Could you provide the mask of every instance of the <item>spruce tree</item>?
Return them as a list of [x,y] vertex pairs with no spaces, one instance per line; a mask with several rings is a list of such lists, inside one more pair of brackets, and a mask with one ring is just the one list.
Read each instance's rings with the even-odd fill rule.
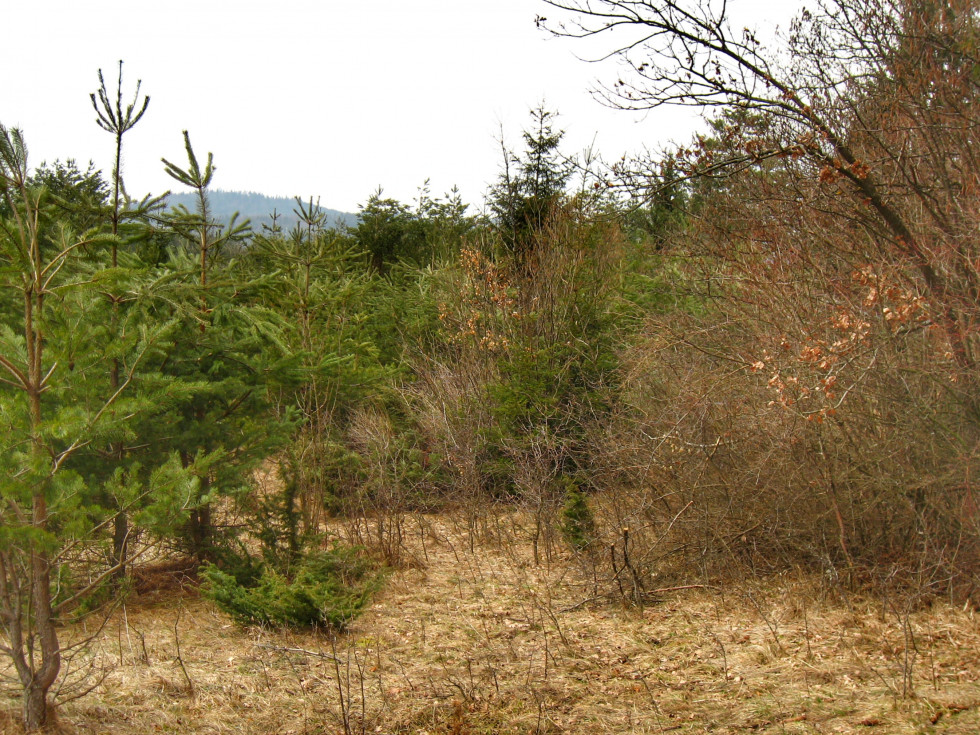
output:
[[364,270],[362,253],[351,236],[325,227],[325,213],[311,200],[307,203],[297,198],[297,225],[289,234],[271,229],[256,239],[247,259],[251,270],[272,275],[259,293],[259,304],[287,316],[282,342],[300,367],[299,382],[279,392],[279,405],[294,409],[299,423],[281,459],[280,470],[284,481],[282,494],[267,498],[263,508],[255,509],[262,524],[259,534],[270,553],[294,561],[301,547],[301,536],[317,529],[320,512],[335,494],[338,480],[350,467],[352,456],[343,445],[343,431],[353,409],[380,387],[386,377],[367,327],[371,297],[384,281],[377,273]]
[[491,189],[489,203],[490,211],[505,247],[519,264],[527,265],[535,247],[535,237],[544,226],[555,208],[560,205],[572,173],[572,164],[560,155],[560,147],[565,131],[554,129],[553,123],[557,113],[546,110],[542,104],[531,111],[532,126],[521,134],[525,145],[524,153],[519,156],[504,147],[504,169],[497,184]]
[[385,275],[394,262],[405,259],[419,261],[427,257],[425,237],[411,208],[395,199],[383,197],[380,187],[361,208],[358,224],[349,231],[368,255],[371,267],[378,275]]
[[258,293],[267,286],[265,277],[251,278],[232,256],[251,234],[250,224],[233,217],[227,228],[212,217],[208,192],[215,171],[211,152],[202,168],[185,130],[184,139],[188,163],[185,169],[164,159],[165,171],[178,182],[191,188],[196,201],[194,212],[180,205],[166,219],[181,245],[173,251],[170,266],[176,274],[168,303],[181,327],[174,349],[160,367],[167,375],[200,384],[201,389],[165,417],[171,443],[179,450],[184,466],[196,473],[200,484],[183,537],[186,550],[199,559],[213,561],[221,556],[219,529],[213,514],[215,500],[222,498],[241,498],[250,492],[253,469],[285,443],[294,419],[292,410],[275,414],[270,403],[278,385],[295,383],[298,375],[297,357],[289,353],[282,338],[286,318],[256,302]]

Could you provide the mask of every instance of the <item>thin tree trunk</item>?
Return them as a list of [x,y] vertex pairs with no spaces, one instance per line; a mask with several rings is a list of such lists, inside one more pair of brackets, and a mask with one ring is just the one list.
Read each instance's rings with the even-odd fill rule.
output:
[[24,690],[23,711],[23,718],[26,731],[33,732],[42,729],[47,722],[47,689],[32,681]]
[[[24,721],[28,732],[44,726],[47,713],[47,694],[60,672],[60,647],[55,626],[51,599],[50,560],[48,552],[39,547],[39,542],[31,540],[30,545],[29,594],[33,609],[30,613],[40,648],[40,663],[36,666],[30,633],[26,642],[30,653],[26,666],[19,673],[24,689]],[[33,284],[24,293],[25,337],[27,345],[28,379],[25,388],[28,400],[35,468],[43,467],[47,454],[41,432],[42,416],[41,395],[42,389],[43,343],[39,322],[43,309],[43,293],[40,281],[41,265],[40,251],[35,238],[31,254],[34,273]],[[46,495],[47,478],[36,477],[32,490],[31,527],[43,533],[48,528],[48,513]]]

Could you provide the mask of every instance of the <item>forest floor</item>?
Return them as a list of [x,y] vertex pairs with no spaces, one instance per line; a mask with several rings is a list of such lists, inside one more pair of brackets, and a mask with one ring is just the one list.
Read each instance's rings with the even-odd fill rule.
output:
[[[821,581],[799,576],[665,591],[639,609],[592,597],[592,584],[582,566],[566,553],[535,563],[530,545],[517,542],[498,526],[491,542],[469,541],[467,532],[444,518],[413,518],[405,565],[392,572],[370,608],[342,635],[239,628],[187,583],[151,585],[116,611],[101,629],[80,625],[63,631],[63,638],[95,636],[86,650],[66,659],[67,681],[59,696],[64,701],[94,685],[92,691],[58,707],[56,733],[125,735],[164,733],[231,735],[343,733],[899,733],[979,733],[980,727],[980,615],[935,599],[910,609],[903,601],[836,594]],[[0,732],[17,732],[11,717],[18,702],[0,699]]]

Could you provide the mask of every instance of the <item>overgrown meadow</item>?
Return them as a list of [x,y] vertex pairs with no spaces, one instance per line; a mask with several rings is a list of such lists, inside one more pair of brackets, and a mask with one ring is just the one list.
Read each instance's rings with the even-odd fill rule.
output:
[[6,728],[76,732],[685,732],[976,731],[980,515],[974,481],[980,428],[978,190],[978,9],[975,0],[945,3],[829,1],[801,14],[778,49],[727,25],[721,4],[552,1],[544,23],[558,37],[605,36],[624,67],[603,98],[628,110],[679,102],[704,108],[707,130],[680,147],[609,165],[562,149],[564,118],[540,106],[479,207],[423,186],[411,203],[369,194],[354,225],[334,225],[315,199],[296,198],[292,228],[216,216],[214,161],[183,132],[187,160],[161,162],[191,206],[168,207],[166,197],[130,198],[119,167],[128,131],[154,110],[140,85],[98,75],[92,104],[117,160],[112,172],[29,159],[30,132],[0,126],[0,607]]

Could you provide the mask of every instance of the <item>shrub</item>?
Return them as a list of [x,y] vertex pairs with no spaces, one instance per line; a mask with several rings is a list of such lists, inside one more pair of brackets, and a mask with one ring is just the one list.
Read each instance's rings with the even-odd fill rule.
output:
[[211,565],[204,571],[206,595],[242,625],[257,624],[273,627],[326,627],[337,630],[345,628],[363,609],[381,582],[381,573],[355,548],[335,545],[330,548],[308,554],[296,565],[294,573],[288,576],[267,566],[253,584],[243,585],[233,576]]
[[562,510],[561,527],[563,536],[568,544],[576,551],[583,551],[593,543],[596,537],[596,530],[594,517],[585,495],[573,481],[567,481],[565,503]]

